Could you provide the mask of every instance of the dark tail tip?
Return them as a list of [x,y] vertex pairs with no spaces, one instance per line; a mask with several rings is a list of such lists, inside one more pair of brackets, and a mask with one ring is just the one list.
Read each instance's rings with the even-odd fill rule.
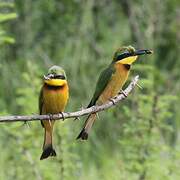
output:
[[41,160],[48,158],[50,156],[56,156],[56,153],[52,146],[53,145],[50,145],[45,147],[41,156],[40,159]]
[[85,130],[84,128],[83,128],[79,135],[78,135],[76,139],[78,139],[87,140],[88,138],[88,134]]

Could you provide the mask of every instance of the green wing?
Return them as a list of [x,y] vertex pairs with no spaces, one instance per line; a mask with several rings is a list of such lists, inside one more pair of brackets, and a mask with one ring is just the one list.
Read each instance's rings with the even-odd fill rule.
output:
[[[42,87],[40,92],[39,99],[39,114],[41,115],[42,114],[43,100],[43,92]],[[44,128],[44,126],[42,122],[41,120],[41,124]]]
[[43,91],[41,87],[39,98],[39,114],[41,115],[42,114],[43,100]]
[[112,76],[112,75],[115,71],[113,64],[112,64],[110,65],[109,66],[109,67],[103,71],[102,71],[100,75],[97,83],[95,92],[91,101],[88,106],[89,107],[93,106],[93,104],[94,106],[97,100],[104,90],[110,80]]

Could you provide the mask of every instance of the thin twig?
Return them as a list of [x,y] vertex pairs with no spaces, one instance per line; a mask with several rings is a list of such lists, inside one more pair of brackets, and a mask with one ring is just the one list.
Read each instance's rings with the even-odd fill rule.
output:
[[[118,95],[110,100],[106,103],[102,105],[98,106],[98,105],[90,107],[90,108],[79,110],[81,111],[71,112],[64,112],[57,114],[52,115],[51,118],[53,120],[64,120],[70,118],[78,118],[78,117],[93,113],[100,112],[98,111],[103,111],[111,107],[116,105],[122,100],[126,98],[126,97],[124,94],[128,95],[134,88],[136,86],[139,79],[139,78],[138,74],[131,82],[128,86],[123,92],[125,93],[121,94],[118,94]],[[21,115],[23,116],[17,115],[14,115],[10,116],[1,116],[0,119],[0,123],[3,122],[9,122],[26,121],[30,121],[45,120],[49,120],[49,115]],[[111,100],[113,99],[113,101]]]

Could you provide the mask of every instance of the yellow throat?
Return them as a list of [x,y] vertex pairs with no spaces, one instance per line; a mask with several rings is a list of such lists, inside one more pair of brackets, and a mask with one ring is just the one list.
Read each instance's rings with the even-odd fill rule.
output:
[[132,56],[128,57],[118,61],[118,63],[125,64],[129,64],[130,65],[134,62],[135,62],[138,56]]
[[47,79],[49,80],[44,80],[45,83],[51,86],[62,86],[68,83],[67,82],[66,80],[58,79]]

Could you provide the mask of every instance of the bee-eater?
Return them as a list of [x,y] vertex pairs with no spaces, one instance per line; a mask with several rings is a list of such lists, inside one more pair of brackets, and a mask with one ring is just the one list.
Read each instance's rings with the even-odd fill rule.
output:
[[[40,115],[45,114],[49,114],[49,115],[63,112],[67,103],[69,95],[69,90],[66,76],[65,72],[61,67],[57,66],[52,66],[48,71],[48,75],[44,75],[43,85],[40,92],[39,101],[39,109]],[[45,130],[44,138],[43,151],[42,156],[41,154],[40,160],[44,159],[50,156],[56,156],[56,153],[54,149],[53,150],[52,139],[53,128],[55,121],[56,120],[42,120],[41,123]]]
[[[132,46],[128,46],[126,47],[122,47],[118,49],[117,50],[114,54],[113,59],[109,66],[104,70],[101,73],[97,83],[96,86],[95,92],[88,106],[86,107],[90,107],[96,105],[102,105],[113,97],[118,94],[118,92],[123,89],[122,88],[126,81],[129,75],[130,70],[132,63],[136,61],[137,57],[140,55],[146,54],[150,54],[153,52],[149,50],[135,50]],[[88,139],[88,135],[92,126],[95,121],[96,117],[95,113],[89,115],[84,125],[82,130],[78,136],[77,139],[81,138],[82,140],[86,140]]]

